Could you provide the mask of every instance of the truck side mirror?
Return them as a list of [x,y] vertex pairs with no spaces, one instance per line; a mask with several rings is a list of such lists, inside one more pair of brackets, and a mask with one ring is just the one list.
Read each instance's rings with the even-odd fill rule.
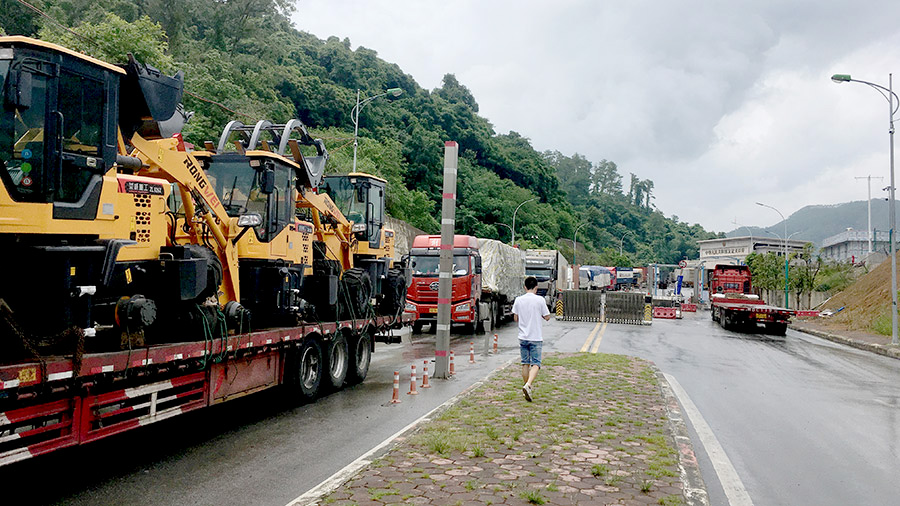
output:
[[410,254],[406,254],[401,256],[400,263],[400,267],[405,268],[409,267]]
[[20,108],[29,108],[32,103],[32,74],[21,70],[17,70],[11,73],[10,79],[6,91],[6,99],[7,103]]
[[275,170],[271,168],[265,168],[260,172],[259,178],[260,192],[264,194],[273,194],[275,187]]
[[476,256],[475,259],[475,271],[474,269],[475,274],[481,274],[482,272],[482,260],[480,256]]

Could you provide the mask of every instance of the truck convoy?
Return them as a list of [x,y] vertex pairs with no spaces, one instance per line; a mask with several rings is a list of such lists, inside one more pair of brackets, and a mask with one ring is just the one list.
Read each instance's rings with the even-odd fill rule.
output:
[[[466,333],[481,330],[484,321],[490,321],[492,327],[497,327],[511,315],[512,304],[516,296],[524,294],[525,256],[523,251],[492,239],[482,239],[465,235],[455,235],[453,243],[451,322],[464,325]],[[419,235],[414,240],[408,261],[412,274],[412,282],[408,289],[406,310],[416,314],[412,332],[420,332],[425,324],[436,324],[437,318],[439,275],[440,235]]]
[[584,265],[579,268],[579,289],[586,290],[605,290],[610,289],[614,285],[615,279],[614,269],[610,271],[610,268],[600,266]]
[[534,276],[538,282],[536,295],[543,296],[548,306],[552,310],[561,291],[568,289],[568,263],[564,256],[556,250],[531,249],[526,251],[526,276]]
[[179,134],[187,116],[181,113],[182,73],[171,77],[133,60],[118,67],[48,43],[22,37],[0,37],[0,210],[0,257],[4,266],[0,295],[0,465],[97,439],[279,385],[293,398],[310,401],[323,389],[334,389],[365,379],[375,339],[392,340],[384,330],[402,324],[408,273],[393,263],[393,232],[383,227],[385,181],[365,173],[323,177],[328,154],[322,141],[311,137],[299,119],[282,124],[261,121],[252,126],[229,122],[217,143],[206,142],[203,150],[188,152]]
[[748,266],[724,265],[716,265],[710,275],[711,313],[713,321],[719,322],[723,328],[738,331],[750,331],[763,326],[768,333],[785,336],[788,323],[795,312],[789,309],[768,305],[757,296],[752,294],[751,274]]

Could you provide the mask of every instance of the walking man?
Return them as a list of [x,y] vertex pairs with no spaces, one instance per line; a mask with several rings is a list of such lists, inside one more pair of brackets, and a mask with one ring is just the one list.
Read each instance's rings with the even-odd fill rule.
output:
[[537,286],[536,277],[530,276],[525,278],[524,285],[526,293],[516,298],[512,310],[514,319],[517,323],[524,385],[522,390],[527,401],[532,402],[532,386],[541,365],[542,339],[542,319],[548,321],[551,317],[544,299],[536,294]]

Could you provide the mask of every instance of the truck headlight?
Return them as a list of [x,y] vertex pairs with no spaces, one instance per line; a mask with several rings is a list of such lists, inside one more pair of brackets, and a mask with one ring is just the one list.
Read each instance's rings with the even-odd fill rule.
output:
[[468,312],[470,309],[470,305],[469,303],[465,303],[456,307],[456,312]]
[[417,308],[415,304],[408,302],[407,302],[405,306],[405,311],[412,312],[416,312],[417,310]]
[[356,224],[356,223],[352,225],[352,232],[355,233],[365,232],[366,230],[366,224],[362,223]]

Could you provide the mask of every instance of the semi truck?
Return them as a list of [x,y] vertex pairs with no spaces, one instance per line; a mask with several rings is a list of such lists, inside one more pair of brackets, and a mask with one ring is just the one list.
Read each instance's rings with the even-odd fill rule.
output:
[[628,290],[635,286],[637,280],[633,268],[629,267],[618,267],[614,269],[616,274],[615,286],[615,290]]
[[609,290],[615,279],[615,273],[606,267],[588,265],[584,265],[579,268],[579,289],[586,290]]
[[767,332],[776,335],[785,335],[788,323],[796,311],[767,304],[752,292],[751,272],[747,265],[716,265],[709,277],[709,285],[711,296],[711,312],[712,320],[718,322],[724,329],[747,332],[762,328]]
[[234,121],[227,124],[217,144],[207,141],[203,150],[189,151],[179,133],[188,116],[179,113],[184,80],[135,61],[116,66],[49,43],[23,37],[0,37],[0,209],[0,258],[4,267],[0,290],[0,465],[99,439],[281,385],[287,398],[309,402],[322,392],[361,382],[367,375],[375,340],[395,342],[388,329],[412,321],[405,314],[406,274],[393,263],[393,232],[383,227],[384,181],[364,173],[324,177],[328,154],[322,141],[311,137],[299,119],[277,124],[264,120],[248,127]]
[[536,294],[544,298],[548,306],[552,309],[562,290],[568,289],[568,263],[564,256],[556,250],[532,249],[526,251],[526,276],[534,276],[538,282]]
[[[493,327],[497,327],[511,316],[512,303],[517,296],[524,293],[525,263],[525,252],[492,239],[482,239],[466,235],[455,235],[453,242],[452,291],[451,301],[451,324],[463,324],[465,332],[471,333],[482,330],[486,321]],[[414,239],[408,262],[413,277],[407,293],[406,311],[416,314],[412,332],[421,332],[425,324],[436,325],[437,315],[441,237],[437,235],[419,235]]]

